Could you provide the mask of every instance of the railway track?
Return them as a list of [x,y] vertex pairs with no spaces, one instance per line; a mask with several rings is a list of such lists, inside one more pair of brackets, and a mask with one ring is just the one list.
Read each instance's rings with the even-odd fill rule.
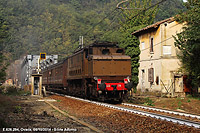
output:
[[[106,103],[96,102],[98,101],[92,101],[80,98],[75,97],[62,94],[54,93],[55,92],[51,92],[49,93],[54,94],[74,99],[79,100],[90,103],[110,108],[127,112],[136,114],[145,116],[154,118],[163,120],[172,122],[177,124],[186,125],[191,127],[200,128],[200,123],[188,120],[177,118],[165,115],[155,113],[144,111],[139,110],[126,107],[123,107],[119,105],[114,105]],[[200,119],[199,118],[199,116],[195,115],[188,114],[184,113],[177,112],[164,110],[152,108],[150,107],[146,107],[140,106],[140,108],[148,108],[150,110],[158,110],[163,111],[167,113],[179,114],[180,115],[188,116],[196,118]],[[123,105],[130,106],[134,106],[134,105],[123,103]]]
[[122,103],[122,105],[127,106],[138,108],[145,109],[146,110],[150,110],[160,112],[171,114],[176,115],[187,117],[193,118],[199,120],[200,120],[200,116],[199,115],[191,114],[180,112],[168,110],[156,108],[144,106],[131,104],[127,103]]

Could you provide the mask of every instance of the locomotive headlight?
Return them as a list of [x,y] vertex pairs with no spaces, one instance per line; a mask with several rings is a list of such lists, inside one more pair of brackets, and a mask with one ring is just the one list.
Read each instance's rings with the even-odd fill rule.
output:
[[97,82],[99,84],[101,84],[101,79],[98,79]]
[[128,79],[124,79],[124,83],[127,84],[128,83]]
[[106,87],[111,87],[110,84],[107,84]]
[[118,87],[121,87],[121,84],[118,84]]

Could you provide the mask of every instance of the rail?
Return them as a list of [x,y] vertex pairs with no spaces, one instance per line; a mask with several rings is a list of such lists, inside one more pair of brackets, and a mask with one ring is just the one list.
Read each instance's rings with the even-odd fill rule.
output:
[[127,112],[141,115],[150,117],[158,119],[164,120],[178,124],[185,125],[197,128],[200,128],[200,123],[192,121],[181,119],[177,118],[164,115],[157,114],[144,111],[142,111],[134,109],[123,107],[122,107],[115,105],[104,103],[99,102],[95,101],[92,101],[80,98],[75,97],[62,94],[54,93],[55,92],[51,92],[49,93],[54,94],[62,96],[69,98],[70,98],[83,101],[86,102],[98,105],[110,108],[123,111]]

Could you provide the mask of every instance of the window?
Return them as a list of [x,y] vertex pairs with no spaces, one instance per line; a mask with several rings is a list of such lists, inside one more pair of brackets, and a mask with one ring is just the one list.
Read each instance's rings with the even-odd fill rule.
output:
[[91,48],[89,48],[89,54],[93,54],[93,49]]
[[88,49],[86,49],[85,52],[85,58],[88,58]]
[[163,46],[163,55],[171,55],[171,46]]
[[142,50],[145,49],[145,43],[143,42],[141,43],[142,49]]
[[116,53],[123,53],[123,49],[117,49]]
[[154,52],[153,49],[153,44],[154,46],[153,41],[153,37],[150,37],[150,52]]
[[103,55],[108,55],[110,53],[109,49],[103,49],[102,52]]
[[159,85],[159,76],[156,76],[156,84]]

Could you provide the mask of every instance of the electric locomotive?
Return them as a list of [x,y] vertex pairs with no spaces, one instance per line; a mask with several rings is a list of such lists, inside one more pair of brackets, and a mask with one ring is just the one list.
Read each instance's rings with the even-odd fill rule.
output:
[[95,42],[95,43],[80,49],[76,51],[70,56],[61,62],[51,66],[47,68],[42,71],[43,75],[43,85],[47,88],[57,88],[64,89],[67,94],[84,97],[91,98],[95,98],[99,100],[116,100],[121,102],[126,95],[128,91],[132,88],[132,82],[130,81],[131,75],[131,58],[125,54],[124,49],[118,47],[117,43],[103,42]]

